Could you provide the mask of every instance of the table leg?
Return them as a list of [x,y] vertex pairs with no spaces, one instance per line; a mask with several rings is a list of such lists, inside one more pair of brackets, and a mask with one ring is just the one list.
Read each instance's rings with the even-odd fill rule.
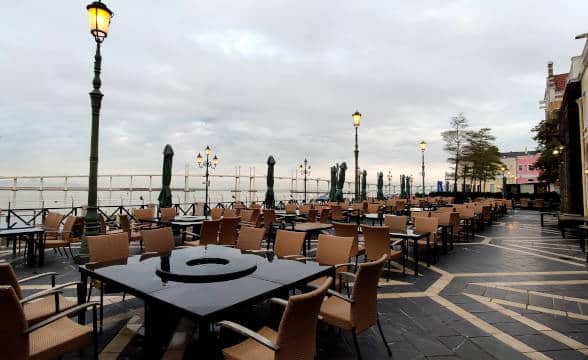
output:
[[[88,276],[85,272],[81,272],[80,280],[80,284],[78,284],[77,290],[78,304],[82,304],[86,302],[87,291],[88,285]],[[84,311],[85,312],[80,312],[78,315],[78,323],[83,324],[85,324],[86,316],[86,312]]]
[[[426,243],[427,247],[427,267],[430,267],[431,263],[431,252],[430,239],[430,235],[428,236],[427,237]],[[418,245],[418,241],[417,239],[417,243]]]
[[413,241],[413,252],[414,268],[415,276],[419,277],[418,276],[418,244],[416,240],[414,243]]
[[402,259],[403,271],[403,275],[406,275],[405,268],[406,266],[406,262],[408,254],[408,244],[406,239],[403,239],[402,244]]
[[26,262],[28,266],[35,266],[35,234],[30,234],[30,235],[26,237],[27,245],[28,250],[26,256]]
[[450,250],[453,250],[454,246],[453,247],[454,235],[454,227],[452,224],[451,229],[450,246]]
[[544,214],[540,214],[540,221],[541,227],[544,227]]
[[145,333],[144,340],[145,345],[143,351],[146,358],[160,358],[165,350],[174,331],[177,324],[178,316],[167,307],[161,306],[145,301],[144,310],[144,329]]
[[17,238],[19,237],[9,237],[11,236],[7,237],[7,239],[13,238],[12,239],[13,245],[13,249],[12,254],[13,252],[13,257],[16,256],[16,246]]
[[443,254],[447,254],[448,249],[447,248],[447,236],[448,234],[447,227],[443,226],[442,229],[442,238]]
[[37,236],[38,243],[38,247],[39,255],[38,254],[39,260],[39,266],[43,266],[44,264],[45,246],[44,241],[44,237],[43,233],[38,233]]

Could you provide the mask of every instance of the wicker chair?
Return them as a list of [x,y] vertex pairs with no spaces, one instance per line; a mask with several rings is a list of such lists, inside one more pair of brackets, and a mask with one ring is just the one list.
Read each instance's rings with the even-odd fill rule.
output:
[[54,235],[48,236],[46,235],[44,239],[44,244],[46,249],[57,249],[62,248],[67,258],[66,246],[68,247],[71,255],[73,259],[73,253],[71,247],[71,243],[76,241],[73,236],[73,230],[75,225],[78,220],[77,216],[68,216],[65,221],[63,228],[60,232],[54,233],[57,235],[53,236]]
[[276,237],[274,247],[274,255],[280,258],[292,258],[299,257],[303,247],[306,233],[302,232],[298,232],[283,230],[277,230]]
[[[437,253],[437,242],[438,222],[438,218],[434,217],[424,218],[426,217],[416,217],[414,225],[414,231],[417,233],[424,233],[429,232],[429,242],[425,239],[418,239],[417,245],[421,248],[427,248],[427,256],[430,263],[431,253],[432,249],[435,257]],[[409,240],[409,244],[415,246],[413,240]]]
[[160,208],[160,220],[166,222],[173,221],[177,215],[177,213],[176,209],[172,207],[173,208]]
[[236,217],[240,216],[240,211],[239,209],[231,208],[225,208],[223,214],[224,217]]
[[318,211],[315,209],[308,209],[307,215],[306,217],[306,221],[309,222],[316,222],[317,220]]
[[[344,237],[322,234],[320,234],[318,238],[318,244],[315,258],[306,258],[306,260],[313,260],[322,265],[329,265],[334,266],[338,275],[335,280],[335,285],[336,289],[340,289],[343,284],[342,275],[348,271],[348,267],[353,264],[349,263],[352,248],[354,241],[354,237]],[[309,285],[314,286],[312,285],[318,286],[327,278],[325,277],[312,281]]]
[[223,216],[224,208],[218,207],[216,207],[211,209],[210,214],[212,220],[219,220]]
[[193,237],[199,240],[187,241],[184,244],[188,246],[197,246],[213,244],[218,244],[218,236],[221,220],[218,220],[212,220],[204,221],[202,225],[200,230],[200,234],[196,234],[186,231],[185,233]]
[[228,217],[224,216],[221,221],[220,227],[220,231],[218,237],[218,243],[221,245],[225,245],[234,246],[236,243],[238,234],[238,230],[239,224],[241,220],[241,217]]
[[324,322],[328,324],[342,329],[351,331],[358,359],[362,359],[357,339],[357,334],[362,332],[377,324],[381,336],[389,356],[393,355],[392,354],[385,338],[379,321],[377,307],[377,288],[383,265],[387,258],[387,255],[383,255],[375,261],[360,264],[357,271],[352,292],[351,297],[349,298],[339,293],[329,290],[327,295],[328,299],[323,302],[320,312]]
[[325,295],[333,279],[329,278],[316,289],[307,293],[291,296],[287,302],[282,299],[272,299],[270,300],[285,307],[277,332],[268,327],[263,327],[259,332],[255,332],[234,322],[222,321],[217,323],[222,327],[248,337],[248,339],[234,346],[223,349],[224,358],[230,360],[238,360],[250,359],[254,360],[263,359],[314,359],[316,348],[316,333],[318,314]]
[[[8,285],[13,288],[18,299],[21,303],[28,325],[30,326],[48,318],[60,311],[69,309],[75,307],[77,303],[67,299],[60,294],[63,288],[79,284],[78,282],[70,282],[56,286],[55,281],[56,273],[50,272],[40,274],[18,280],[10,264],[0,264],[0,285]],[[21,289],[20,284],[33,280],[49,276],[51,277],[51,288],[35,293],[24,298]]]
[[330,214],[331,210],[328,208],[325,207],[321,209],[320,214],[320,222],[323,223],[330,223]]
[[144,245],[144,251],[147,253],[164,253],[171,252],[175,246],[175,242],[173,234],[171,227],[165,227],[161,228],[144,230],[141,233]]
[[359,244],[358,235],[358,228],[356,224],[346,223],[332,222],[334,230],[334,235],[340,237],[353,237],[354,241],[352,245],[351,253],[351,257],[355,257],[355,263],[357,264],[359,256],[365,254],[365,249],[363,245]]
[[[129,216],[125,214],[120,214],[122,215],[118,215],[119,223],[121,228],[123,232],[127,233],[128,238],[128,242],[139,241],[141,250],[143,247],[143,241],[141,233],[142,226],[138,223],[131,223],[129,220]],[[144,229],[149,229],[152,227],[148,225]]]
[[289,203],[285,205],[285,209],[286,213],[291,214],[296,214],[297,206],[295,203]]
[[[362,228],[364,235],[364,239],[366,251],[366,257],[367,261],[374,261],[380,259],[383,255],[387,255],[388,267],[388,273],[387,278],[389,281],[391,270],[391,261],[401,261],[403,256],[402,251],[390,249],[390,237],[389,233],[390,231],[388,226],[371,226],[363,225]],[[396,243],[403,241],[399,240]]]
[[[2,334],[2,346],[0,346],[0,359],[53,359],[70,352],[81,350],[88,346],[93,344],[94,358],[98,358],[96,322],[96,307],[97,303],[93,302],[79,305],[54,315],[39,323],[32,325],[27,323],[25,312],[15,291],[11,286],[0,286],[0,334]],[[85,312],[89,306],[93,308],[93,327],[79,325],[67,317],[80,312]]]
[[341,205],[336,205],[331,207],[331,220],[334,222],[347,222],[347,217],[343,214]]
[[149,207],[141,209],[137,208],[133,210],[133,214],[134,220],[140,224],[145,227],[152,227],[154,223],[153,224],[154,214],[154,208],[150,207]]
[[[129,256],[129,244],[127,234],[123,233],[117,233],[117,234],[90,236],[87,237],[88,250],[90,261],[87,265],[112,262],[118,260],[126,260]],[[103,306],[104,284],[98,281],[92,281],[88,295],[88,300],[90,299],[93,287],[98,287],[100,290],[100,332],[102,332],[103,326]]]
[[242,227],[239,232],[239,235],[237,241],[237,248],[241,250],[242,252],[257,251],[261,249],[261,245],[266,231],[264,228],[246,227]]

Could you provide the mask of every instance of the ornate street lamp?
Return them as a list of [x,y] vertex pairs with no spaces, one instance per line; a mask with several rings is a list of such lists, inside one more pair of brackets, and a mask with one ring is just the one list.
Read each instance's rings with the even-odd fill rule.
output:
[[209,197],[208,193],[209,185],[209,169],[215,169],[219,162],[219,158],[215,154],[211,161],[209,158],[211,153],[211,149],[208,145],[204,150],[206,158],[205,160],[199,152],[196,158],[197,164],[200,168],[205,168],[205,194],[204,215],[208,217],[209,211]]
[[86,236],[100,235],[100,226],[97,202],[97,183],[99,128],[99,122],[101,103],[104,94],[100,91],[101,83],[100,75],[102,58],[100,52],[101,44],[107,36],[113,12],[103,3],[99,0],[87,5],[89,20],[90,32],[94,37],[96,44],[96,48],[94,60],[94,67],[93,90],[89,93],[91,100],[92,117],[91,134],[90,165],[89,174],[88,199],[87,210],[85,220],[84,236],[83,236],[79,254],[77,260],[78,263],[85,263],[89,260]]
[[425,195],[425,170],[424,155],[426,148],[427,144],[423,139],[419,145],[419,147],[422,153],[422,182],[423,198]]
[[506,199],[506,189],[507,183],[506,172],[507,168],[504,166],[503,165],[501,169],[502,171],[502,192],[503,199]]
[[305,157],[303,164],[299,164],[299,173],[304,176],[304,203],[308,202],[307,201],[307,176],[309,176],[311,171],[311,166],[307,164],[309,163]]
[[359,188],[360,180],[360,175],[358,161],[359,148],[358,147],[358,129],[361,123],[362,114],[357,111],[352,114],[353,124],[355,131],[355,148],[354,152],[355,156],[355,201],[360,201],[360,186]]

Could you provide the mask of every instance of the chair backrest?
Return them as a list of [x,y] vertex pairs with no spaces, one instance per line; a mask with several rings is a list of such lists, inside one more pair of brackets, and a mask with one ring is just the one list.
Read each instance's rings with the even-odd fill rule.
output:
[[154,252],[161,253],[170,252],[174,249],[175,245],[175,241],[173,235],[171,227],[164,227],[162,228],[152,229],[146,230],[142,230],[141,233],[142,238],[145,252]]
[[218,243],[221,245],[235,245],[236,243],[238,232],[238,227],[242,217],[228,217],[224,216],[221,221],[220,230],[218,237]]
[[131,231],[131,227],[128,215],[124,214],[120,214],[119,216],[118,214],[118,219],[120,227],[122,230],[130,235]]
[[251,209],[261,209],[261,204],[257,203],[251,203],[249,207]]
[[332,278],[329,277],[320,287],[310,292],[298,295],[294,295],[289,298],[287,306],[283,313],[278,330],[276,343],[280,348],[278,359],[314,359],[316,348],[316,334],[318,315],[326,292],[332,282]]
[[329,223],[330,219],[330,210],[329,208],[323,207],[320,212],[320,222],[323,223]]
[[462,207],[457,209],[457,212],[459,212],[461,216],[466,217],[474,217],[475,215],[475,209],[473,208]]
[[249,222],[256,224],[256,226],[261,225],[258,221],[260,216],[261,210],[260,208],[251,208],[252,211]]
[[308,214],[309,210],[313,209],[311,204],[303,204],[299,209],[301,214]]
[[220,227],[221,221],[220,219],[216,220],[212,220],[204,221],[201,227],[200,234],[199,244],[202,245],[217,244],[217,239]]
[[90,259],[90,262],[107,262],[115,260],[125,259],[129,257],[129,247],[128,234],[124,233],[118,233],[105,235],[91,236],[87,237],[88,250]]
[[0,334],[2,337],[2,346],[0,346],[0,359],[29,359],[29,336],[24,333],[28,326],[26,318],[18,297],[13,287],[6,285],[0,285],[0,317],[3,321],[0,321]]
[[22,292],[16,275],[11,265],[9,264],[0,264],[0,285],[5,285],[12,286],[18,298],[22,300]]
[[239,215],[239,213],[238,209],[232,208],[225,208],[223,214],[224,217],[238,217]]
[[307,213],[307,222],[316,222],[317,218],[317,213],[319,212],[315,209],[309,209]]
[[435,212],[431,214],[431,217],[434,217],[438,219],[438,224],[441,225],[447,225],[451,224],[451,212]]
[[218,207],[216,207],[211,209],[210,214],[212,220],[217,220],[221,218],[223,214],[224,208]]
[[446,207],[441,207],[437,208],[437,212],[452,212],[454,211],[453,207],[449,207],[445,206]]
[[51,230],[55,231],[59,229],[60,224],[64,216],[61,214],[56,212],[48,211],[45,217],[44,223],[43,224],[46,229],[47,230]]
[[135,220],[138,221],[142,221],[146,220],[150,221],[153,220],[154,216],[154,209],[150,207],[146,207],[148,208],[140,209],[138,208],[134,209],[133,214]]
[[76,216],[71,215],[66,218],[62,231],[62,240],[70,241],[74,239],[73,234],[74,227],[78,219]]
[[263,212],[264,229],[269,230],[274,223],[276,219],[275,210],[271,209],[265,209]]
[[345,217],[342,212],[342,207],[339,205],[335,205],[331,207],[332,214],[331,212],[331,217],[333,221],[341,221],[345,220]]
[[390,228],[390,232],[400,232],[404,233],[406,232],[407,222],[407,216],[406,216],[385,215],[384,218],[384,225]]
[[384,253],[389,256],[390,252],[390,237],[389,233],[390,231],[388,226],[371,226],[363,225],[362,227],[364,238],[367,261],[371,261],[379,259]]
[[247,222],[251,222],[252,217],[254,210],[252,209],[243,209],[240,211],[240,215],[242,219],[242,221]]
[[416,233],[422,233],[429,232],[432,234],[431,241],[436,241],[436,236],[438,229],[438,218],[434,217],[415,217],[414,229]]
[[244,226],[240,229],[237,243],[237,247],[241,250],[260,250],[261,246],[265,233],[265,228],[257,228],[248,226]]
[[383,266],[389,255],[382,255],[373,262],[359,263],[351,297],[354,302],[351,306],[351,318],[357,332],[360,332],[370,327],[376,323],[377,319],[377,287]]
[[172,208],[160,208],[160,216],[161,220],[165,221],[169,221],[174,220],[177,214],[177,212],[175,208],[171,207]]
[[332,222],[334,230],[334,235],[340,237],[353,237],[354,241],[352,245],[351,256],[356,256],[358,252],[358,226],[354,223],[346,223]]
[[367,212],[370,213],[378,213],[380,209],[380,204],[376,203],[369,203],[367,206]]
[[544,200],[545,199],[536,199],[534,204],[535,208],[540,209],[542,209],[543,208],[545,203]]
[[296,213],[297,207],[298,206],[294,203],[289,203],[285,205],[285,209],[286,213]]
[[278,257],[282,257],[292,255],[300,255],[305,238],[305,232],[298,232],[283,230],[278,230],[276,234],[274,249],[274,254]]
[[[320,234],[318,237],[318,242],[316,254],[316,259],[320,264],[331,265],[343,264],[349,262],[349,258],[351,257],[351,251],[354,240],[354,237],[343,237],[324,234]],[[337,270],[342,271],[346,269],[342,267]]]

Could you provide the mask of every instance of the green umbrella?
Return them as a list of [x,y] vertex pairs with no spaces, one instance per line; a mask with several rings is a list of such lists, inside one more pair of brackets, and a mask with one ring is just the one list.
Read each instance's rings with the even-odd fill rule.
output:
[[336,197],[337,201],[343,201],[343,189],[345,181],[345,173],[347,169],[347,166],[345,162],[344,162],[340,164],[339,169],[339,175],[337,181],[337,188]]
[[274,170],[275,160],[273,156],[269,156],[267,162],[268,167],[266,180],[267,186],[266,194],[264,203],[266,208],[275,208],[274,186]]
[[367,176],[367,172],[365,169],[362,173],[362,180],[361,189],[362,187],[361,194],[361,199],[363,200],[367,200],[367,182],[366,184]]
[[164,149],[163,153],[164,157],[163,166],[162,182],[162,186],[161,191],[158,198],[160,208],[168,208],[172,206],[172,195],[170,187],[171,182],[172,170],[172,165],[173,157],[174,153],[171,145],[167,144]]
[[330,201],[336,201],[337,189],[337,166],[332,166],[331,169],[331,175],[330,190],[329,197]]
[[384,199],[383,188],[384,183],[383,178],[383,172],[379,172],[378,174],[377,187],[377,198],[378,200],[382,200]]
[[406,196],[405,176],[406,175],[401,175],[401,179],[400,177],[401,183],[401,191],[400,196],[401,198],[405,198]]

